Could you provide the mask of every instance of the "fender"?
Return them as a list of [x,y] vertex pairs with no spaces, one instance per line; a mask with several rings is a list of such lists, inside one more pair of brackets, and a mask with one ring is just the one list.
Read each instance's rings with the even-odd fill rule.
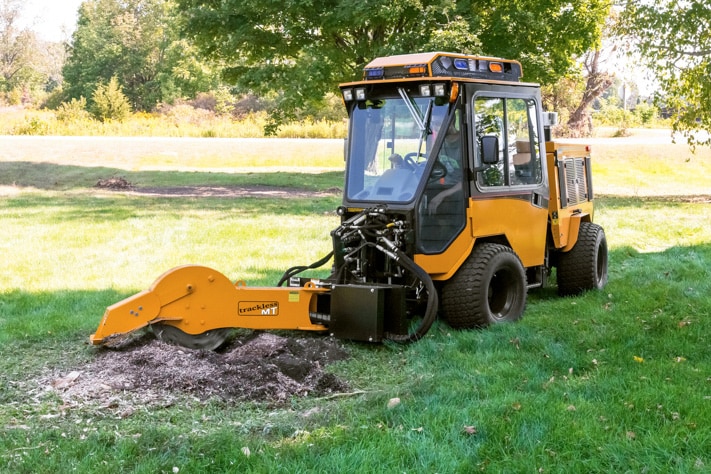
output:
[[567,244],[561,248],[561,252],[569,252],[574,247],[577,242],[579,234],[580,224],[582,222],[590,222],[591,218],[590,214],[586,213],[578,213],[570,216],[569,218],[568,233]]

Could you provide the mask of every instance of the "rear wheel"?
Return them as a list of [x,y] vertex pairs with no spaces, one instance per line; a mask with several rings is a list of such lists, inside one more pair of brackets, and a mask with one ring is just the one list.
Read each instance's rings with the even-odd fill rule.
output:
[[596,224],[588,222],[581,222],[577,241],[571,250],[558,256],[557,274],[558,292],[561,296],[574,295],[593,289],[601,289],[606,285],[608,277],[607,269],[608,265],[608,252],[606,238],[603,228]]
[[454,328],[466,328],[479,327],[502,322],[511,322],[520,319],[525,308],[527,292],[525,270],[517,255],[508,247],[498,244],[485,243],[478,245],[452,278],[446,283],[442,291],[442,306],[446,320]]

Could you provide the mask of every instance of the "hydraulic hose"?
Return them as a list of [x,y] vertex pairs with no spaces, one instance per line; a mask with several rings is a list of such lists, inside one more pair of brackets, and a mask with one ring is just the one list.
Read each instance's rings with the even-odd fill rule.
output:
[[[386,227],[387,223],[379,222],[366,222],[367,217],[374,214],[374,210],[364,210],[334,231],[342,242],[353,238],[365,240],[354,250],[349,249],[349,255],[358,251],[366,246],[374,247],[396,262],[399,266],[413,274],[415,278],[422,282],[427,292],[427,300],[425,312],[418,326],[412,333],[404,334],[399,334],[387,332],[383,336],[388,340],[400,343],[414,342],[424,337],[430,329],[436,318],[439,304],[437,290],[429,274],[416,263],[394,243],[377,231]],[[320,267],[327,263],[335,254],[335,250],[318,261],[308,266],[297,266],[287,269],[276,286],[281,286],[292,277],[306,270]],[[346,266],[342,261],[340,265],[337,258],[336,265],[331,276],[332,281],[343,283]]]
[[412,333],[405,335],[386,333],[385,337],[391,341],[404,343],[409,342],[414,342],[424,337],[431,327],[436,317],[438,309],[438,294],[435,286],[429,274],[411,259],[400,249],[394,249],[396,260],[402,267],[411,272],[425,285],[428,295],[426,310],[419,325],[416,330]]
[[307,266],[298,266],[292,267],[286,270],[276,285],[280,287],[293,276],[294,276],[306,270],[318,268],[326,264],[330,260],[334,253],[332,250],[331,252],[321,259]]

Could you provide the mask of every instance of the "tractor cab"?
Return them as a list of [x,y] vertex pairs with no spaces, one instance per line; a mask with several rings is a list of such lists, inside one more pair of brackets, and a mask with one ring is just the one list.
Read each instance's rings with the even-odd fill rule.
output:
[[449,102],[450,86],[445,83],[399,83],[389,87],[374,87],[365,101],[354,103],[351,113],[351,123],[344,199],[346,206],[362,208],[377,205],[385,205],[394,212],[403,211],[417,215],[412,220],[421,230],[417,235],[418,252],[440,251],[463,228],[465,201],[463,179],[466,166],[460,114],[454,103]]
[[[346,151],[346,172],[344,206],[353,210],[383,205],[393,212],[406,212],[415,229],[414,254],[437,254],[445,251],[460,232],[465,228],[467,201],[471,194],[470,183],[475,171],[484,171],[484,167],[497,168],[503,166],[499,159],[499,151],[505,144],[503,138],[475,136],[472,141],[466,125],[473,117],[468,117],[465,97],[473,92],[471,87],[491,87],[491,83],[518,82],[522,71],[518,62],[485,57],[477,57],[446,53],[425,53],[379,58],[366,66],[362,81],[340,85],[350,120],[349,136]],[[476,119],[479,128],[503,129],[502,117],[487,112]]]

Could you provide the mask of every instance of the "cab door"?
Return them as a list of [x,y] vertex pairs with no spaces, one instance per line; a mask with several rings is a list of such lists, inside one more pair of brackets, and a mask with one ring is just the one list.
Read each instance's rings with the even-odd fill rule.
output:
[[[487,239],[508,244],[516,252],[525,268],[544,264],[545,257],[548,211],[548,191],[547,176],[544,170],[544,152],[542,126],[540,118],[540,95],[536,87],[477,86],[473,85],[469,98],[471,150],[473,176],[470,182],[470,200],[469,207],[473,237],[477,239]],[[496,143],[495,159],[484,160],[482,142]]]

